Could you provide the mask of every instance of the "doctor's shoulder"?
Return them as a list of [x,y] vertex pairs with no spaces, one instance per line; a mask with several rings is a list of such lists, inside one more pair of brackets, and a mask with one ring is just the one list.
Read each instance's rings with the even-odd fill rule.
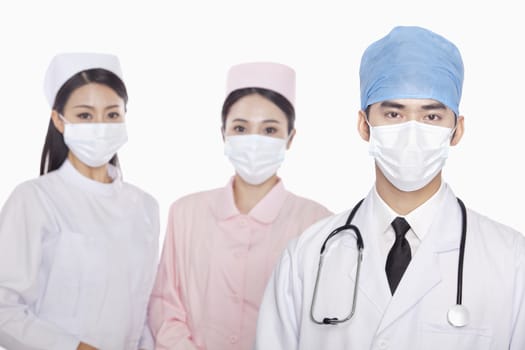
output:
[[511,253],[512,251],[525,257],[525,238],[524,234],[516,230],[511,227],[496,221],[487,216],[481,214],[468,208],[467,213],[469,229],[469,234],[472,234],[476,238],[491,247],[491,251],[498,255],[504,252]]
[[312,254],[317,255],[319,254],[321,246],[331,232],[336,228],[344,224],[347,218],[349,211],[346,211],[341,213],[331,215],[319,220],[311,225],[302,233],[298,236],[292,239],[287,246],[287,250],[291,255],[295,256],[300,260],[301,257],[308,256]]

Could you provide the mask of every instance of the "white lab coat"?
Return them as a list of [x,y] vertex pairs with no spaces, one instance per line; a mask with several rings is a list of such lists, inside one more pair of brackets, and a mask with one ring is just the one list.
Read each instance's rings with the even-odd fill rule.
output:
[[153,349],[153,343],[146,322],[147,305],[155,274],[158,250],[159,217],[157,202],[149,195],[135,187],[121,181],[114,166],[110,168],[114,181],[110,184],[95,182],[81,175],[67,160],[60,169],[18,186],[6,202],[0,214],[0,345],[10,350],[74,350],[81,340],[102,350]]
[[[364,248],[355,315],[350,321],[336,326],[314,324],[310,317],[311,303],[322,242],[333,229],[345,223],[349,212],[339,214],[315,224],[291,243],[278,264],[266,290],[259,314],[255,350],[385,349],[406,350],[460,349],[479,350],[525,349],[525,239],[520,233],[469,210],[463,281],[463,303],[470,311],[471,322],[464,328],[455,328],[447,323],[447,311],[456,301],[458,256],[461,228],[461,213],[455,196],[447,186],[443,205],[409,265],[395,293],[391,296],[384,269],[385,260],[379,250],[378,237],[366,234],[374,229],[374,216],[369,193],[352,222],[359,227],[364,240]],[[348,235],[331,245],[320,282],[315,316],[319,319],[326,317],[344,317],[350,309],[356,265],[356,242]]]

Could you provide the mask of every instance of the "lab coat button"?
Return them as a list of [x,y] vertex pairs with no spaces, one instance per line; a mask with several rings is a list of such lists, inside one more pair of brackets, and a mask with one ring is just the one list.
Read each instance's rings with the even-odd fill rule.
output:
[[234,335],[231,335],[229,341],[230,339],[230,343],[234,344],[238,342],[238,336]]
[[381,349],[387,349],[388,347],[388,342],[384,339],[380,339],[377,344],[378,344],[378,348]]

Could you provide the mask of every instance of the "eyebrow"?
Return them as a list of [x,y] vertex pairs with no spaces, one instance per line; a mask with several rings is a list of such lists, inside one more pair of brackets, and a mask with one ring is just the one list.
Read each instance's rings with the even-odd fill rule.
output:
[[233,122],[242,122],[247,123],[248,121],[244,119],[240,118],[236,118],[231,121]]
[[[424,110],[434,110],[438,109],[442,110],[446,110],[447,108],[445,105],[439,102],[434,102],[436,103],[433,103],[421,106],[420,108]],[[402,109],[406,108],[406,106],[400,103],[395,102],[391,101],[384,101],[382,102],[381,102],[380,106],[386,108],[391,108]]]
[[405,105],[391,101],[382,101],[380,105],[381,107],[392,108],[402,109],[405,108]]
[[[89,105],[75,105],[77,106],[73,106],[73,108],[86,108],[92,110],[96,109],[93,106]],[[121,106],[117,104],[114,105],[111,105],[104,108],[106,110],[114,108],[118,108]]]
[[425,110],[432,110],[439,109],[446,110],[447,108],[445,105],[439,102],[438,102],[430,104],[421,106],[422,109]]
[[[281,123],[278,120],[274,119],[265,119],[267,120],[263,120],[262,123]],[[241,122],[248,123],[248,120],[240,118],[236,118],[231,121],[233,122]]]

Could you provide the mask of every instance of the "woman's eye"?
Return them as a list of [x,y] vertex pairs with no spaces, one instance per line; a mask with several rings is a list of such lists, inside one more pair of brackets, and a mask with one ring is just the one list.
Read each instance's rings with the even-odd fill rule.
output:
[[273,127],[269,127],[265,128],[265,133],[268,134],[275,134],[277,131],[277,129]]
[[84,120],[87,120],[91,118],[91,115],[88,113],[79,113],[78,115],[77,113],[77,118]]
[[245,131],[245,127],[238,125],[237,125],[233,127],[233,130],[237,132],[241,133]]
[[108,114],[108,118],[111,119],[116,119],[120,117],[120,114],[117,112],[112,112]]

